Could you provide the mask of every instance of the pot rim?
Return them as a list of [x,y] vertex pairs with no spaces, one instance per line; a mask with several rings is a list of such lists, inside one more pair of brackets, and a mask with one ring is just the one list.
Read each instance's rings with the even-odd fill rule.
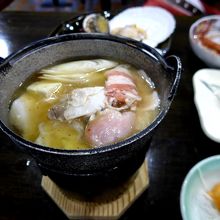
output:
[[[153,48],[147,45],[129,38],[97,33],[72,33],[74,34],[69,34],[51,37],[46,38],[32,43],[28,45],[7,57],[1,65],[0,63],[0,73],[2,69],[4,73],[4,67],[13,65],[13,63],[30,53],[43,47],[67,41],[78,40],[101,40],[112,41],[126,45],[135,49],[154,59],[157,62],[161,64],[165,71],[169,70],[173,71],[173,68],[168,65],[163,57]],[[7,135],[20,144],[28,148],[34,149],[43,152],[62,155],[80,155],[78,156],[95,154],[112,151],[112,150],[124,147],[129,144],[133,143],[149,133],[158,126],[158,125],[165,116],[170,106],[172,99],[167,101],[167,105],[161,110],[157,116],[151,124],[141,131],[129,137],[122,141],[118,142],[114,144],[107,145],[100,147],[88,149],[73,150],[69,150],[52,148],[40,145],[24,139],[20,136],[15,133],[10,129],[0,120],[0,127]]]

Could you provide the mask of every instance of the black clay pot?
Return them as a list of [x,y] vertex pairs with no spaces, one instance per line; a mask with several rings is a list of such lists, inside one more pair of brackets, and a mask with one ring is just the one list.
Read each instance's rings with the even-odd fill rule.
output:
[[[48,38],[37,42],[27,47],[8,57],[0,66],[0,107],[1,105],[0,123],[1,129],[20,147],[33,156],[43,172],[59,183],[69,185],[78,183],[78,186],[92,186],[100,187],[110,182],[115,183],[133,174],[140,166],[143,162],[147,151],[149,147],[151,138],[155,129],[161,122],[169,108],[177,88],[179,82],[181,71],[181,63],[178,57],[172,56],[164,58],[154,49],[136,41],[99,34],[72,34]],[[52,149],[29,142],[14,133],[10,128],[8,120],[9,103],[12,96],[17,87],[22,83],[33,73],[48,65],[59,62],[72,59],[93,58],[99,57],[123,61],[145,70],[155,84],[161,100],[161,106],[159,114],[152,124],[142,131],[123,141],[116,144],[89,150],[62,150]]]

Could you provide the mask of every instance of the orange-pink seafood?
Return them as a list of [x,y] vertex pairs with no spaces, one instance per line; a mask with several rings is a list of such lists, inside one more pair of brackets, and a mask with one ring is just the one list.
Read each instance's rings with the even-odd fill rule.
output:
[[129,72],[126,68],[122,67],[117,67],[107,72],[104,74],[108,77],[105,83],[105,87],[106,93],[107,103],[108,107],[120,110],[128,109],[135,110],[136,108],[137,101],[141,101],[141,97],[138,94],[137,89],[131,74]]

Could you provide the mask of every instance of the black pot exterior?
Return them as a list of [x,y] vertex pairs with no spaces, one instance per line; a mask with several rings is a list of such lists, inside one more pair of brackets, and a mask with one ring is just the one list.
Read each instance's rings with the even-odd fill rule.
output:
[[[70,186],[74,182],[84,183],[84,185],[90,185],[91,183],[98,186],[106,182],[116,182],[131,176],[140,166],[143,162],[147,151],[150,145],[151,138],[155,129],[165,116],[169,108],[176,91],[179,82],[181,70],[181,63],[175,56],[168,58],[167,62],[154,49],[132,40],[119,38],[111,36],[99,34],[74,34],[50,38],[37,42],[10,56],[5,61],[0,67],[0,94],[2,98],[0,102],[1,110],[1,129],[18,145],[33,156],[44,174],[48,175],[58,182],[69,183]],[[126,140],[116,144],[89,150],[71,150],[73,151],[52,149],[29,142],[16,135],[10,128],[8,121],[8,112],[10,100],[15,89],[33,73],[46,66],[59,62],[72,59],[92,58],[100,57],[124,61],[133,65],[146,71],[155,84],[161,99],[161,110],[158,116],[152,124],[142,131]],[[175,62],[176,66],[170,66]]]
[[[76,189],[79,191],[84,191],[86,188],[88,192],[94,192],[101,191],[107,187],[111,187],[116,186],[122,182],[127,181],[137,170],[142,164],[145,159],[146,153],[150,145],[151,139],[145,140],[145,144],[139,145],[141,140],[135,143],[132,149],[121,148],[119,151],[114,150],[110,151],[103,154],[98,154],[95,156],[84,158],[86,157],[73,158],[69,157],[69,164],[76,164],[74,173],[67,173],[61,171],[58,174],[56,169],[55,171],[53,166],[51,169],[43,164],[38,164],[43,174],[48,176],[58,184],[66,188],[71,189]],[[83,168],[87,168],[84,173],[77,170],[78,165]],[[97,160],[97,164],[91,163],[91,158],[93,160]],[[56,161],[61,159],[55,156],[54,159]],[[66,167],[69,171],[72,168]],[[87,161],[91,164],[86,164]],[[66,159],[64,157],[64,162]]]

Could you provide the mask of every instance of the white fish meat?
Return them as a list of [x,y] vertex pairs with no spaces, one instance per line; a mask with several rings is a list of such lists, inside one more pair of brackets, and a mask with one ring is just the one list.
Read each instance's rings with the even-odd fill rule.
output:
[[48,115],[50,119],[67,120],[72,120],[79,117],[84,116],[90,116],[98,111],[102,110],[105,106],[105,98],[104,87],[86,87],[84,88],[75,89],[70,93],[72,94],[68,94],[66,98],[56,105],[52,107],[49,111]]

